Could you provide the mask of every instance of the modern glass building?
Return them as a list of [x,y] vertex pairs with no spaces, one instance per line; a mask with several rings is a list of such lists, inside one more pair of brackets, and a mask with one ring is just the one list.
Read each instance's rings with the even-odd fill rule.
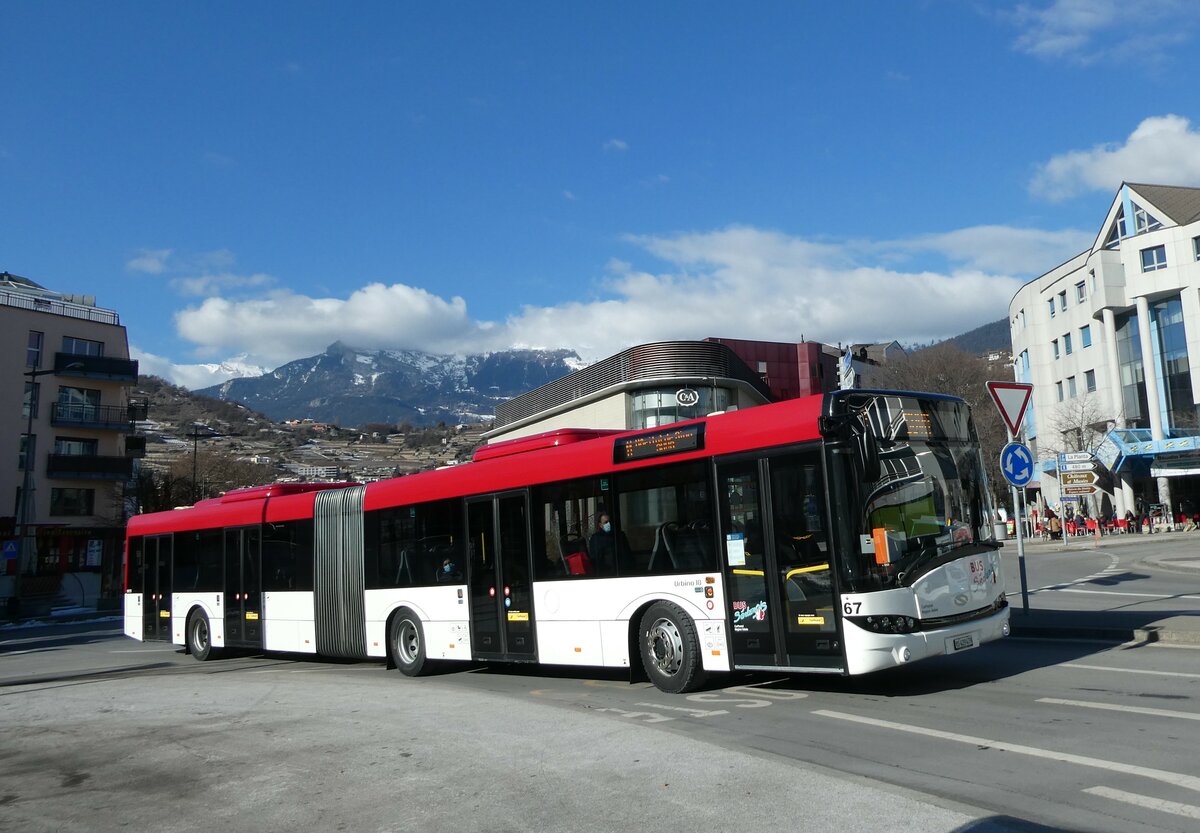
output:
[[1042,491],[1050,505],[1082,500],[1098,511],[1162,512],[1164,520],[1200,511],[1200,380],[1195,373],[1200,359],[1200,188],[1126,183],[1119,188],[1091,247],[1019,289],[1009,306],[1016,379],[1034,384],[1023,433],[1042,462]]

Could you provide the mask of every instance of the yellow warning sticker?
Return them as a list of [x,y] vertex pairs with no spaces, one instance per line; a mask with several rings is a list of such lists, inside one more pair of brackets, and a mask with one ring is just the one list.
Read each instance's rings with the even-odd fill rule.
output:
[[168,610],[160,610],[159,613],[160,618],[170,618],[171,612]]
[[826,620],[823,616],[803,615],[797,615],[797,624],[802,626],[806,625],[811,626],[820,626],[824,625]]
[[245,617],[246,620],[258,620],[260,615],[256,612],[246,612]]
[[516,611],[509,611],[507,614],[508,621],[513,622],[525,622],[529,620],[529,616],[528,612]]

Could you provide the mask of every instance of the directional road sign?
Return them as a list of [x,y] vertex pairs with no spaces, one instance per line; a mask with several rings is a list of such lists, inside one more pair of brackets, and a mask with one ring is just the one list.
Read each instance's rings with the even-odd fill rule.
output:
[[1072,462],[1070,463],[1060,463],[1059,468],[1061,472],[1075,472],[1092,471],[1094,468],[1094,462]]
[[1017,436],[1029,401],[1032,389],[1032,384],[1014,382],[988,381],[986,387],[997,406],[1012,436]]
[[1010,442],[1003,449],[1000,456],[1000,466],[1004,476],[1014,487],[1025,487],[1031,480],[1034,472],[1033,457],[1029,448],[1020,443]]
[[1093,485],[1064,485],[1062,488],[1062,494],[1067,495],[1089,495],[1094,493],[1098,488]]
[[1097,474],[1093,471],[1085,472],[1063,472],[1060,479],[1062,484],[1067,485],[1090,485],[1096,483],[1098,479]]
[[1069,453],[1059,453],[1059,460],[1064,463],[1071,462],[1085,462],[1093,460],[1093,455],[1089,452],[1071,452]]

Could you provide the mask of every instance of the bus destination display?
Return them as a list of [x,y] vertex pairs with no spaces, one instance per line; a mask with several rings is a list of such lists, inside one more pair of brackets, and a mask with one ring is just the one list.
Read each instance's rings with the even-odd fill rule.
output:
[[679,428],[662,430],[616,440],[614,446],[614,463],[623,463],[703,449],[703,425],[698,424]]

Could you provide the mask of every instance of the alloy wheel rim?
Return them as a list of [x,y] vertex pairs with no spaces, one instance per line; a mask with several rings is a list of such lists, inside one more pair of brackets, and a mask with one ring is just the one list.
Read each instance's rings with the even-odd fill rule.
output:
[[667,619],[660,619],[654,623],[650,631],[650,645],[656,666],[666,674],[671,675],[677,673],[682,663],[683,650],[682,637],[674,622]]

